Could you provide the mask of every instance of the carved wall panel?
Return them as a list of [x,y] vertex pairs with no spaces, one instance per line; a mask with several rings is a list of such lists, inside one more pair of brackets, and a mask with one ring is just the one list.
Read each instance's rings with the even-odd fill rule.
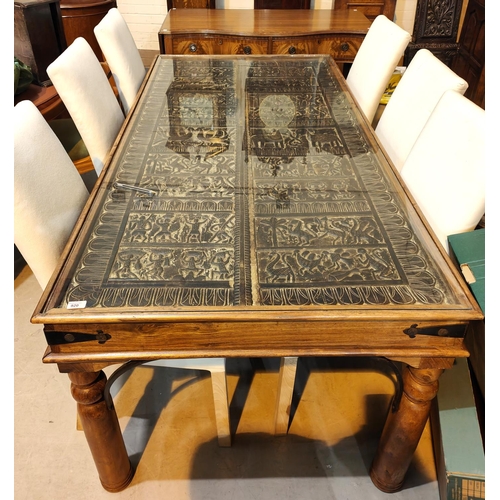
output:
[[407,66],[417,51],[422,48],[426,48],[446,64],[450,66],[454,57],[458,50],[457,35],[463,0],[418,0],[416,8],[415,22],[412,41],[408,46],[405,53],[404,64]]

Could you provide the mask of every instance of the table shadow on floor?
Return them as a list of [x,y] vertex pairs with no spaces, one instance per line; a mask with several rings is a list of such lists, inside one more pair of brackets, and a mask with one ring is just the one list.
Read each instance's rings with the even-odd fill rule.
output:
[[[190,466],[172,466],[172,459],[176,456],[175,445],[181,448],[185,438],[173,439],[174,447],[165,440],[165,451],[155,442],[150,446],[166,455],[164,464],[155,464],[153,470],[141,462],[163,411],[178,393],[211,376],[206,371],[190,370],[191,376],[186,379],[186,370],[160,367],[139,368],[152,374],[146,385],[142,385],[132,399],[131,419],[140,419],[141,425],[139,432],[137,426],[130,423],[122,431],[133,467],[140,470],[131,484],[152,480],[190,479],[197,480],[303,478],[367,477],[390,404],[391,396],[386,394],[373,394],[365,396],[365,423],[358,432],[331,445],[326,442],[293,434],[281,437],[259,432],[237,433],[238,426],[255,374],[260,371],[277,371],[279,367],[279,358],[228,360],[227,375],[237,375],[238,379],[230,405],[232,444],[230,448],[220,448],[215,438],[196,444],[191,457],[180,459]],[[374,359],[310,358],[299,358],[292,409],[291,422],[297,410],[311,372],[325,370],[379,371],[394,380],[392,369]],[[426,476],[424,467],[420,467],[417,456],[412,464],[404,488],[411,488],[434,480]],[[134,391],[134,387],[130,387],[122,380],[117,396],[123,391]],[[131,379],[130,372],[124,379]]]

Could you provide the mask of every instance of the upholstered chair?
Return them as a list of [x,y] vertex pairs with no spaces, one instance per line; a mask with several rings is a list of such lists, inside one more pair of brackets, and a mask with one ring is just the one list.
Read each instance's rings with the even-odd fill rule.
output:
[[111,8],[101,21],[94,29],[94,33],[101,49],[112,73],[125,114],[127,114],[135,100],[138,90],[144,79],[146,71],[139,52],[126,22],[117,8]]
[[32,101],[26,100],[17,104],[14,108],[14,242],[32,271],[42,289],[45,288],[57,266],[61,254],[89,195],[88,191],[81,177],[61,143]]
[[370,123],[372,122],[383,94],[391,77],[407,46],[411,39],[411,35],[383,15],[379,15],[374,20],[357,53],[347,76],[346,81],[352,94]]
[[461,94],[453,90],[448,90],[442,96],[419,135],[401,170],[401,176],[441,244],[448,251],[447,236],[473,230],[477,225],[485,211],[485,111]]
[[437,103],[445,91],[451,89],[464,94],[468,87],[467,82],[455,73],[427,49],[420,49],[415,55],[408,66],[387,104],[375,129],[376,134],[396,168],[400,171],[411,149]]
[[124,121],[124,115],[121,108],[104,71],[88,42],[80,36],[53,62],[47,67],[47,72],[60,97],[74,122],[86,146],[97,174],[101,173],[109,152]]

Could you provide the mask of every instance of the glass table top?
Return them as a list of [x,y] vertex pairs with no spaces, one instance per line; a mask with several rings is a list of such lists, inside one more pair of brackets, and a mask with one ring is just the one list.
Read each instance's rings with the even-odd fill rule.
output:
[[189,57],[160,56],[155,63],[141,97],[117,147],[72,253],[56,305],[61,308],[110,308],[263,306],[441,306],[453,308],[463,300],[460,290],[450,284],[450,272],[405,195],[392,168],[387,163],[364,120],[355,107],[337,67],[328,56],[280,57]]

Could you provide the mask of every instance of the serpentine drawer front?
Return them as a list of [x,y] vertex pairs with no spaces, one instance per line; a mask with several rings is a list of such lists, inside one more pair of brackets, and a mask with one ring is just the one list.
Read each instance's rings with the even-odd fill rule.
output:
[[268,42],[266,38],[252,37],[244,37],[219,35],[215,36],[211,35],[177,35],[172,37],[173,54],[183,55],[187,54],[206,55],[230,55],[234,54],[259,55],[263,55],[267,54],[268,46]]
[[352,62],[371,23],[360,11],[301,10],[299,16],[297,10],[268,10],[218,9],[214,10],[200,9],[171,9],[167,15],[159,33],[160,54],[195,55],[211,55],[322,54],[329,54],[339,63]]
[[310,36],[285,38],[273,38],[271,54],[329,54],[338,62],[352,62],[362,42],[362,38],[358,36],[317,35],[313,37]]

